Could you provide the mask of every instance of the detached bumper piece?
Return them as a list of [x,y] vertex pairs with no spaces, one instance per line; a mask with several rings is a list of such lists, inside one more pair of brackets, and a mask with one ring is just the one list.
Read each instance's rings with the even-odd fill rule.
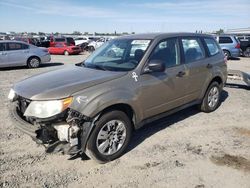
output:
[[[246,84],[248,88],[249,86],[250,88],[250,74],[237,70],[228,70],[228,80],[235,81],[240,81]],[[227,84],[234,84],[231,82],[229,83]]]
[[18,109],[18,107],[16,103],[15,103],[11,106],[10,110],[9,114],[10,114],[12,120],[16,127],[23,132],[29,135],[34,139],[35,139],[37,135],[37,131],[39,130],[39,126],[36,126],[29,123],[23,119],[21,114]]

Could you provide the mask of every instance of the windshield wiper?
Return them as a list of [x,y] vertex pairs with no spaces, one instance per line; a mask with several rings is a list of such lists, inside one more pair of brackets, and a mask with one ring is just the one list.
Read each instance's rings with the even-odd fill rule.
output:
[[99,65],[94,65],[93,68],[100,70],[106,71],[106,70],[103,66]]
[[92,64],[85,64],[84,61],[81,65],[84,67],[88,68],[101,70],[105,71],[108,70],[103,67],[104,66]]

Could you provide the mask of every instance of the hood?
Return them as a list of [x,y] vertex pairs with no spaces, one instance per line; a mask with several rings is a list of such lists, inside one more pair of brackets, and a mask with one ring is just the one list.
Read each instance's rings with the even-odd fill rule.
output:
[[17,94],[25,98],[33,100],[49,100],[65,98],[72,95],[74,93],[94,85],[100,84],[107,81],[121,77],[127,74],[126,72],[117,72],[105,71],[76,66],[66,68],[62,69],[45,73],[28,78],[15,84],[13,88]]

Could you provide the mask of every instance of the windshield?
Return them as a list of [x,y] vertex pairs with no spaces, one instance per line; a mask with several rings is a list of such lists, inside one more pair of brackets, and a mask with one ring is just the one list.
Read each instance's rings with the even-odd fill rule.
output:
[[150,43],[150,40],[145,40],[123,39],[115,39],[117,40],[112,40],[105,43],[98,49],[88,58],[84,61],[84,66],[90,68],[94,68],[103,70],[118,71],[128,71],[132,70],[138,65],[145,53]]

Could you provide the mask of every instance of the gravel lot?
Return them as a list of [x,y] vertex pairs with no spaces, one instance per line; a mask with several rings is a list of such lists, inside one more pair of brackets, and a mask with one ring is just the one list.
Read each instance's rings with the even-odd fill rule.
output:
[[[8,104],[7,95],[13,83],[36,74],[62,68],[81,61],[85,58],[87,54],[72,56],[52,56],[52,62],[37,69],[16,68],[6,69],[0,69],[0,112],[0,187],[172,187],[193,187],[197,188],[210,187],[235,187],[250,188],[250,93],[246,87],[236,87],[232,85],[223,89],[223,101],[219,109],[209,114],[198,112],[195,107],[184,110],[164,119],[150,124],[135,132],[128,152],[120,158],[107,164],[101,165],[89,160],[84,157],[68,160],[68,156],[60,154],[45,154],[43,146],[36,145],[30,137],[20,132],[10,120],[8,113]],[[250,72],[250,58],[242,58],[228,61],[228,68]]]

